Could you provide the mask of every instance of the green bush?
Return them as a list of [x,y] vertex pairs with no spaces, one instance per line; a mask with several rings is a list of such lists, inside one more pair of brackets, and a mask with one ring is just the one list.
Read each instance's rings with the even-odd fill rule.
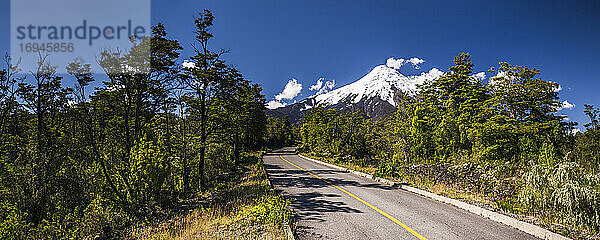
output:
[[257,204],[251,208],[248,214],[253,220],[274,225],[275,226],[281,226],[286,223],[290,221],[292,214],[291,210],[287,209],[287,207],[290,203],[290,201],[281,196],[268,196],[259,198],[257,201]]
[[0,239],[19,239],[24,238],[25,230],[29,228],[29,226],[25,220],[25,214],[18,209],[15,205],[10,202],[2,201],[0,204]]

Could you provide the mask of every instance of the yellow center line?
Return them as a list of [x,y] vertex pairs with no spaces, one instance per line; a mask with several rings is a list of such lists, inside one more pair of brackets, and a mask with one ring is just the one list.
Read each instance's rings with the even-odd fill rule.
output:
[[392,216],[376,207],[360,198],[344,189],[333,184],[327,180],[317,175],[316,175],[309,171],[292,163],[284,158],[280,155],[279,155],[281,159],[299,169],[304,171],[313,176],[329,184],[352,197],[374,210],[391,220],[419,239],[423,240],[427,240],[428,239],[424,237],[409,227]]

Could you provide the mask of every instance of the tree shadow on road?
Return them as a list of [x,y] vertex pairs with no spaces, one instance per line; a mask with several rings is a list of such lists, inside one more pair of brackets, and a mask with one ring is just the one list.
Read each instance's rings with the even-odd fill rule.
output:
[[329,183],[343,188],[349,186],[358,186],[362,188],[370,188],[388,190],[393,190],[393,187],[377,183],[362,183],[352,180],[347,180],[331,176],[335,174],[350,174],[345,172],[337,170],[311,170],[310,172],[325,179],[328,183],[322,179],[319,179],[307,173],[306,171],[298,169],[285,169],[277,165],[269,164],[265,163],[264,165],[271,181],[275,186],[284,189],[289,187],[304,188],[318,188],[333,187]]
[[360,210],[350,207],[341,201],[334,201],[330,199],[334,198],[338,198],[342,197],[338,194],[323,194],[315,192],[309,193],[303,193],[297,194],[288,197],[294,198],[291,205],[296,210],[296,214],[299,220],[309,220],[321,222],[326,220],[323,217],[323,213],[330,212],[357,213],[363,213]]
[[291,206],[295,211],[295,220],[297,224],[295,225],[296,233],[300,236],[310,239],[317,239],[326,238],[326,237],[314,231],[314,224],[301,223],[305,221],[323,222],[326,221],[324,213],[330,212],[353,213],[362,213],[362,211],[350,207],[343,202],[339,201],[333,201],[330,199],[342,197],[338,194],[323,194],[315,192],[310,193],[302,193],[293,195],[293,200]]
[[265,153],[265,156],[284,155],[295,155],[297,154],[295,150],[295,148],[291,147],[285,147],[287,148],[283,148],[271,151],[272,152]]

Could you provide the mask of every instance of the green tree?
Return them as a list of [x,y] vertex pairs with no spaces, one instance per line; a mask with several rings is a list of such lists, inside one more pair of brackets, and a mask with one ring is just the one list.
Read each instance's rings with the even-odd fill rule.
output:
[[189,105],[193,110],[194,113],[199,115],[199,158],[197,170],[199,174],[199,185],[202,190],[205,184],[204,170],[206,150],[208,144],[207,140],[208,136],[208,118],[209,114],[207,104],[210,100],[213,94],[214,87],[223,81],[223,72],[228,69],[221,57],[227,51],[212,52],[208,45],[213,36],[210,29],[213,24],[214,17],[211,11],[205,9],[195,20],[196,34],[195,38],[196,42],[193,46],[196,55],[191,57],[194,67],[187,67],[184,69],[189,75],[182,78],[183,82],[187,88],[191,90],[195,95]]
[[575,142],[572,155],[569,157],[575,162],[577,162],[587,170],[593,173],[598,173],[600,169],[598,165],[600,164],[600,132],[599,117],[600,109],[592,105],[584,104],[584,112],[588,117],[590,122],[584,125],[586,127],[586,131],[582,133],[577,133],[575,136]]

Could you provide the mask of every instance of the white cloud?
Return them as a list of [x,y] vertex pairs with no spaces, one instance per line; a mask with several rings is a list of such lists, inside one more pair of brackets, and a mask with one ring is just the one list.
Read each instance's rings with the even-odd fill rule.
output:
[[479,80],[481,81],[485,80],[486,76],[486,73],[484,72],[480,72],[476,74],[475,73],[474,77]]
[[392,57],[386,61],[386,66],[390,68],[397,69],[398,69],[403,65],[405,60],[400,58],[401,59],[395,59]]
[[297,96],[301,92],[302,88],[302,84],[298,83],[297,79],[292,79],[288,81],[288,82],[285,86],[282,92],[276,95],[274,100],[269,101],[266,105],[267,108],[272,109],[273,109],[286,106],[287,104],[286,102],[282,102],[282,100],[291,100]]
[[571,109],[575,107],[575,105],[570,103],[566,100],[564,101],[563,101],[561,105],[558,109],[558,111],[565,109]]
[[559,83],[558,86],[556,89],[553,90],[556,92],[560,92],[562,89],[562,87]]
[[503,79],[511,81],[514,81],[516,77],[512,76],[508,76],[507,72],[504,71],[500,71],[496,73],[496,75],[489,78],[489,84],[491,85],[495,85],[500,83],[504,80]]
[[184,60],[184,62],[182,64],[183,67],[186,68],[195,68],[195,63],[189,60]]
[[516,78],[513,76],[508,76],[508,73],[505,71],[500,71],[492,78],[506,78],[510,80],[514,80]]
[[419,59],[419,58],[414,57],[406,61],[407,62],[411,63],[416,69],[418,69],[421,67],[417,66],[425,61],[423,59]]
[[581,133],[581,130],[578,128],[574,128],[576,129],[572,129],[571,132],[572,135],[576,135],[577,133]]
[[278,101],[275,100],[271,100],[271,101],[267,103],[266,107],[270,109],[273,109],[286,106],[288,104],[286,103],[282,103]]
[[325,93],[322,91],[328,92],[328,91],[333,89],[335,86],[335,80],[331,80],[326,82],[324,87],[320,89],[318,93]]
[[282,101],[280,100],[286,99],[290,100],[294,98],[301,92],[302,88],[302,84],[298,83],[296,79],[290,79],[284,88],[282,92],[275,96],[276,101]]
[[436,68],[433,68],[427,72],[423,72],[419,75],[415,76],[413,76],[415,80],[414,84],[420,85],[426,82],[428,82],[438,78],[444,74],[443,72]]
[[324,78],[319,78],[316,83],[315,85],[311,85],[309,88],[310,91],[318,90],[321,89],[323,82]]
[[386,65],[387,67],[395,69],[398,69],[404,65],[408,63],[412,64],[416,69],[419,69],[421,67],[417,66],[425,61],[424,60],[416,57],[406,60],[401,58],[395,59],[392,57],[388,59],[387,58]]
[[421,73],[421,76],[424,76],[425,78],[430,80],[439,78],[441,76],[444,74],[443,72],[436,68],[432,68],[430,71],[425,73],[426,72]]
[[323,81],[327,80],[325,78],[319,78],[316,83],[309,88],[309,90],[314,91],[316,90],[317,92],[315,95],[323,94],[328,92],[334,88],[335,86],[335,80],[328,80],[323,84]]

